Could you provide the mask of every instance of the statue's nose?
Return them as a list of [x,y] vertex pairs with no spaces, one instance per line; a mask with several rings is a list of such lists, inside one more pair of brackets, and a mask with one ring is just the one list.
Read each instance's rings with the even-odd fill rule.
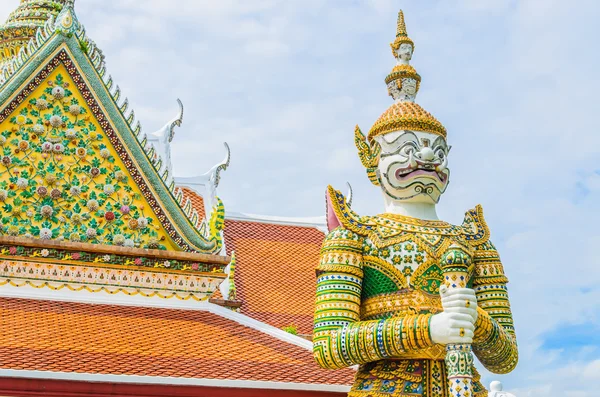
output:
[[423,147],[419,152],[417,156],[422,160],[427,161],[431,161],[434,159],[435,155],[432,149],[428,147]]

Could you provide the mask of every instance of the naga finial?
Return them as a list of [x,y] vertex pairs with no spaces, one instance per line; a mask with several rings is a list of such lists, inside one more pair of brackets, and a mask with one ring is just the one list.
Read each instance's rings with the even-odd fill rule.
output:
[[180,127],[183,121],[184,109],[184,107],[182,102],[178,97],[177,102],[179,106],[179,112],[176,118],[172,120],[169,124],[169,128],[168,139],[169,142],[172,142],[175,132],[174,133],[174,128],[175,126]]

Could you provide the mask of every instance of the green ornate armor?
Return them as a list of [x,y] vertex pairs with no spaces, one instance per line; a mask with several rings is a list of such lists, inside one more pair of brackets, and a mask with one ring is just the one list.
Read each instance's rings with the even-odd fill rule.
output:
[[[433,343],[429,333],[429,325],[432,315],[442,311],[439,289],[443,281],[442,264],[460,257],[463,264],[467,264],[467,280],[453,280],[475,290],[478,302],[478,316],[472,348],[474,353],[487,369],[496,373],[508,373],[517,365],[518,353],[506,286],[507,282],[498,253],[489,239],[489,232],[480,206],[468,211],[461,227],[441,221],[427,221],[391,214],[368,217],[356,215],[347,205],[344,196],[329,187],[329,210],[334,212],[341,225],[330,232],[324,242],[318,267],[314,337],[314,355],[320,366],[332,369],[360,365],[350,396],[410,396],[449,397],[445,362],[446,350],[444,346]],[[479,381],[479,376],[473,367],[473,392],[476,397],[487,396],[487,392]]]

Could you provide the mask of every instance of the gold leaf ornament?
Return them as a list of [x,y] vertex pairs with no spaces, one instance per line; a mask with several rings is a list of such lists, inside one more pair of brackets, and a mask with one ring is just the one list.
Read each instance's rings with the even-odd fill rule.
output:
[[358,124],[355,128],[355,144],[358,151],[359,158],[362,164],[366,169],[367,175],[372,183],[377,186],[379,185],[379,180],[376,172],[379,161],[379,157],[381,149],[378,143],[369,144],[366,137],[362,132]]

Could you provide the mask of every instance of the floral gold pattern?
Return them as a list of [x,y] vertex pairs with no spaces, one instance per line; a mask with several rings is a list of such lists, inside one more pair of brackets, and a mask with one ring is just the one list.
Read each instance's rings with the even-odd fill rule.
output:
[[[141,132],[141,126],[135,119],[134,110],[129,110],[127,98],[122,99],[120,90],[111,77],[107,75],[103,52],[85,35],[85,30],[74,14],[72,1],[65,0],[56,18],[52,15],[37,30],[34,36],[18,54],[5,61],[0,76],[0,100],[4,106],[0,114],[0,122],[4,122],[41,85],[56,68],[62,65],[74,83],[90,113],[96,120],[130,175],[133,183],[139,188],[151,211],[179,250],[207,253],[218,253],[222,248],[221,230],[210,229],[214,226],[222,226],[223,222],[201,222],[196,211],[186,201],[183,194],[177,190],[170,173],[154,148]],[[222,204],[212,211],[223,212]],[[37,3],[39,0],[27,0],[26,3]]]
[[1,233],[15,236],[19,235],[47,239],[59,239],[154,249],[176,249],[175,245],[156,217],[94,116],[89,110],[72,80],[63,66],[59,66],[0,126],[0,142],[3,156],[0,160],[0,194],[2,221]]

